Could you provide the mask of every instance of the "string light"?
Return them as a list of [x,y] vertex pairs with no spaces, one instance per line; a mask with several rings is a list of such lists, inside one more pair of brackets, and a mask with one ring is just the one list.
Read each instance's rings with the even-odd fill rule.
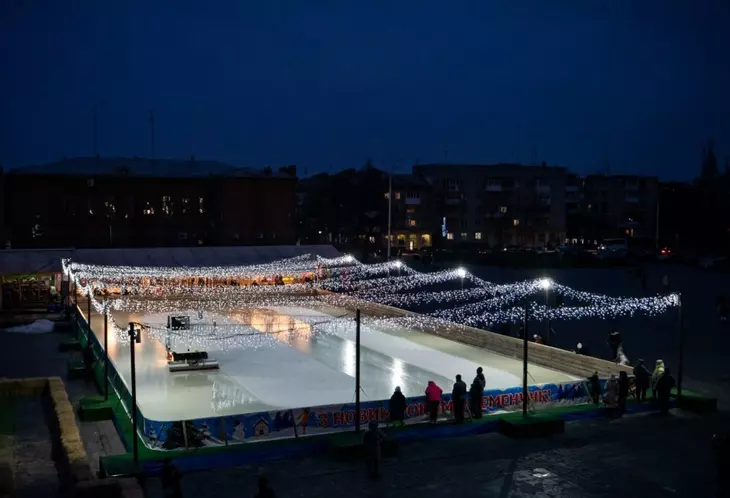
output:
[[[325,306],[352,309],[362,305],[364,300],[406,308],[422,305],[450,305],[443,309],[432,309],[428,314],[400,317],[370,316],[366,319],[379,327],[404,326],[416,329],[451,328],[458,324],[480,327],[519,321],[524,317],[524,306],[513,305],[545,290],[573,301],[575,305],[550,307],[532,302],[527,303],[531,320],[572,320],[590,318],[611,318],[639,313],[657,315],[679,304],[676,294],[644,298],[614,297],[572,289],[546,278],[497,285],[472,275],[464,268],[428,273],[417,272],[400,261],[364,265],[348,254],[335,259],[304,255],[263,264],[240,266],[189,268],[114,267],[77,264],[64,259],[63,267],[81,293],[86,294],[116,286],[131,290],[132,295],[111,299],[105,305],[97,299],[90,300],[97,313],[108,315],[120,341],[128,340],[125,327],[119,327],[113,320],[114,311],[151,314],[163,312],[188,313],[195,314],[197,309],[231,316],[233,310],[271,306],[315,308]],[[248,324],[221,323],[214,331],[212,325],[198,324],[194,331],[178,335],[199,348],[215,339],[217,348],[244,347],[264,347],[273,344]],[[294,274],[300,272],[317,272],[322,268],[328,269],[316,286],[336,293],[318,296],[312,283],[295,283],[284,286],[242,286],[226,285],[194,286],[179,284],[183,279],[208,278],[221,281],[271,274]],[[428,287],[441,285],[455,280],[467,282],[472,288],[429,292]],[[150,334],[160,339],[163,328],[149,325]],[[161,294],[162,300],[142,298],[151,293]],[[328,326],[320,325],[315,330],[327,332]],[[399,271],[397,277],[391,274],[393,270]]]

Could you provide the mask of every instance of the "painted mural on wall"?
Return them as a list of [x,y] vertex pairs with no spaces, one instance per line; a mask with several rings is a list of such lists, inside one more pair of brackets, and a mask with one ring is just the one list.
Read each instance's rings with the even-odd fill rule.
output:
[[[144,441],[151,448],[163,450],[177,450],[186,448],[194,448],[239,444],[247,441],[299,437],[336,431],[355,427],[355,403],[276,411],[174,422],[160,422],[144,420]],[[530,406],[533,411],[557,405],[568,405],[589,402],[588,387],[582,380],[568,383],[529,386]],[[522,387],[516,387],[503,390],[485,390],[483,400],[483,409],[487,414],[521,409],[523,400]],[[364,425],[371,421],[387,423],[390,418],[387,401],[372,401],[361,403],[360,423]],[[406,422],[417,423],[427,418],[425,397],[407,398]],[[441,412],[449,414],[454,410],[450,394],[445,394],[442,398]]]

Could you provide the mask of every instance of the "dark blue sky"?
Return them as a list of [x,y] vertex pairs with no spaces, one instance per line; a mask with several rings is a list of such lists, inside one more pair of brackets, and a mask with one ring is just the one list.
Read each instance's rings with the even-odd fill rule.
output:
[[302,173],[359,166],[369,157],[382,166],[442,161],[446,155],[451,162],[546,161],[585,173],[611,166],[611,172],[634,172],[676,179],[689,178],[699,172],[702,144],[712,136],[721,162],[730,154],[730,3],[724,0],[684,1],[650,0],[576,1],[378,1],[104,0],[3,0],[0,7],[0,164],[11,167],[93,154],[92,109],[98,103],[98,144],[101,155],[150,155],[148,111],[154,109],[157,119],[157,157],[214,159],[247,166],[298,164]]

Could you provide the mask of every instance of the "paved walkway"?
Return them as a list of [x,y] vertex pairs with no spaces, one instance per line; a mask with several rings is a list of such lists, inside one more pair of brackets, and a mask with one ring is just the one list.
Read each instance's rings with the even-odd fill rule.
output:
[[[522,497],[694,497],[715,497],[714,466],[709,444],[712,432],[730,421],[727,414],[719,414],[703,417],[677,412],[667,418],[652,414],[638,415],[615,421],[601,420],[568,423],[564,436],[515,442],[497,434],[415,443],[402,447],[398,458],[384,460],[383,478],[376,482],[367,479],[362,462],[339,463],[324,457],[315,457],[298,461],[276,462],[264,467],[252,466],[188,474],[183,479],[184,496],[203,496],[213,493],[218,497],[237,497],[254,496],[257,476],[262,473],[268,476],[278,497],[373,497],[440,496],[517,498]],[[146,491],[148,497],[162,496],[158,480],[151,480]]]

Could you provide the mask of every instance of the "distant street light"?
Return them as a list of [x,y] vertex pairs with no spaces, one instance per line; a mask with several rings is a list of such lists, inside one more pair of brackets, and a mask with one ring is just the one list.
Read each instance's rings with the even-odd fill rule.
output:
[[395,266],[398,270],[398,275],[400,278],[401,274],[401,269],[403,265],[402,261],[398,260],[397,260],[393,262],[393,266]]
[[456,272],[457,276],[461,279],[461,287],[463,291],[464,284],[464,280],[468,273],[466,269],[462,267],[456,268]]

